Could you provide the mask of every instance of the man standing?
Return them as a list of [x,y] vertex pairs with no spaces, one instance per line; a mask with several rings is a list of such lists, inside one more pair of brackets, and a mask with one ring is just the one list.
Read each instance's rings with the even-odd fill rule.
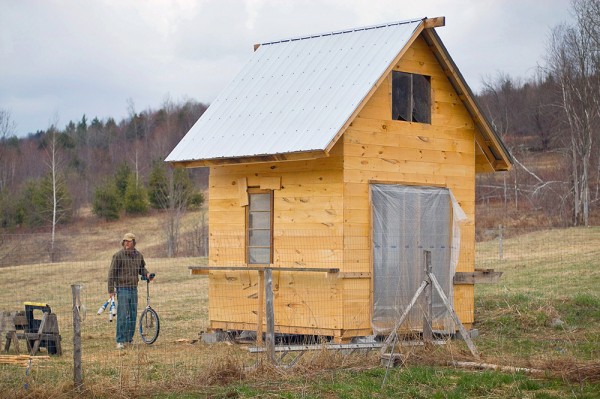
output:
[[112,299],[117,294],[117,322],[116,335],[117,349],[123,349],[124,346],[132,343],[136,325],[138,297],[137,288],[139,275],[149,278],[149,276],[143,256],[140,252],[135,249],[136,241],[133,233],[128,233],[123,236],[122,245],[123,249],[117,252],[113,255],[108,275],[108,293]]

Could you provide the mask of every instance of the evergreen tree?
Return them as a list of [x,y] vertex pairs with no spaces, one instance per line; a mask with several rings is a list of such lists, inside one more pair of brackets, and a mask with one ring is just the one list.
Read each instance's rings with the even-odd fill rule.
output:
[[115,175],[115,184],[119,195],[124,199],[126,192],[128,184],[132,176],[132,171],[127,163],[123,163],[118,166]]
[[0,190],[0,228],[9,228],[14,227],[17,223],[17,208],[18,206],[16,198],[12,195],[6,190]]
[[149,205],[147,192],[145,188],[141,184],[137,184],[133,175],[131,175],[127,182],[127,185],[124,198],[124,208],[127,214],[143,214],[147,213],[149,209]]
[[21,197],[19,201],[19,205],[17,209],[17,223],[24,226],[31,227],[38,227],[42,225],[43,219],[41,210],[43,202],[39,181],[40,180],[31,179],[26,182],[21,194]]
[[188,169],[182,168],[174,168],[173,173],[174,191],[181,193],[176,196],[181,198],[187,208],[199,209],[205,200],[201,192],[195,192],[194,186],[190,178]]
[[[30,227],[40,227],[48,224],[52,222],[54,211],[56,216],[56,222],[62,224],[70,222],[73,214],[71,197],[63,180],[59,179],[56,185],[56,191],[54,194],[51,174],[47,174],[41,179],[33,179],[28,181],[21,193],[19,204],[16,211],[16,223],[22,225]],[[54,199],[56,195],[56,202]]]
[[109,180],[95,189],[92,207],[92,211],[95,215],[108,221],[118,220],[120,216],[120,211],[122,208],[122,201],[120,200],[120,196],[114,180]]

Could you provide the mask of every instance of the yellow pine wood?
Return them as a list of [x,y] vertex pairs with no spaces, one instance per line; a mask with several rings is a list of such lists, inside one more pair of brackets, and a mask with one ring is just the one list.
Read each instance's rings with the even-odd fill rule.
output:
[[[444,130],[432,131],[416,129],[410,132],[410,128],[413,124],[405,122],[390,123],[385,125],[385,131],[374,131],[369,129],[361,130],[361,126],[357,123],[347,132],[346,143],[362,145],[371,145],[394,146],[409,149],[426,149],[453,152],[456,151],[462,153],[475,153],[475,147],[472,138],[462,138],[458,135],[446,134]],[[398,127],[402,128],[407,133],[403,135],[392,133],[399,130]]]
[[293,247],[304,248],[304,251],[309,251],[313,248],[330,248],[337,249],[343,246],[345,237],[341,235],[329,235],[325,233],[311,232],[311,230],[281,229],[280,231],[285,232],[285,235],[281,234],[275,235],[274,239],[277,243],[282,245],[286,252],[296,252],[300,250]]
[[304,211],[300,210],[296,211],[285,211],[277,212],[274,218],[274,223],[293,226],[295,222],[300,223],[338,223],[342,221],[343,213],[341,209],[339,210],[334,210]]
[[287,184],[284,182],[282,190],[275,193],[275,198],[277,201],[278,197],[295,198],[320,197],[326,197],[343,196],[343,185],[340,174],[340,181],[333,183],[303,183],[299,181],[295,184]]
[[429,144],[421,141],[422,144],[420,148],[411,148],[387,145],[348,143],[346,145],[346,153],[347,157],[379,158],[388,159],[401,159],[417,161],[439,162],[460,164],[459,163],[472,165],[475,156],[473,151],[463,153],[459,151],[449,151],[430,148]]
[[[274,260],[276,265],[294,267],[321,267],[334,265],[347,273],[371,273],[370,220],[369,183],[378,182],[449,187],[469,217],[469,222],[461,227],[462,238],[459,270],[469,271],[474,265],[474,177],[476,171],[488,170],[489,166],[475,140],[474,124],[425,42],[419,37],[394,68],[431,76],[432,96],[432,124],[425,124],[391,121],[390,76],[385,78],[333,148],[329,158],[212,167],[209,183],[210,231],[222,230],[226,233],[211,238],[211,264],[243,264],[245,254],[243,249],[244,235],[234,235],[235,230],[244,231],[245,210],[236,205],[239,187],[238,179],[246,178],[248,187],[274,187]],[[335,279],[322,277],[322,273],[281,273],[274,278],[276,331],[303,333],[326,332],[340,339],[350,334],[370,331],[371,282],[369,278]],[[255,278],[242,275],[216,273],[210,277],[211,300],[210,313],[212,326],[256,326],[258,297]],[[463,322],[472,323],[473,307],[473,292],[471,286],[455,288],[455,305]],[[222,298],[212,302],[220,293]]]
[[260,181],[259,185],[260,189],[269,190],[280,190],[281,188],[281,176],[259,176],[259,181]]
[[343,226],[340,224],[331,225],[324,223],[317,224],[311,223],[313,224],[294,224],[294,227],[288,229],[278,225],[274,227],[273,234],[275,238],[284,237],[293,239],[306,237],[311,238],[327,236],[332,237],[342,236],[343,232]]
[[274,200],[274,205],[275,209],[283,211],[308,210],[314,209],[315,210],[342,209],[344,201],[342,195],[336,196],[325,195],[317,196],[300,196],[287,195],[279,197],[277,195]]
[[[446,176],[459,176],[472,179],[476,178],[474,169],[469,170],[464,167],[464,165],[458,165],[447,163],[426,162],[410,161],[405,161],[395,162],[395,160],[378,160],[371,163],[370,167],[376,170],[392,170],[398,167],[400,171],[410,171],[425,175],[431,174],[436,175],[442,174]],[[392,165],[395,167],[390,167]]]
[[391,111],[387,109],[385,109],[381,107],[375,106],[365,105],[361,111],[362,112],[358,115],[362,118],[382,119],[389,115]]
[[[463,180],[474,181],[475,169],[475,136],[472,130],[472,123],[466,110],[457,100],[448,83],[441,79],[432,78],[432,85],[436,91],[431,125],[424,125],[402,122],[387,121],[381,117],[382,113],[372,110],[368,104],[346,133],[352,132],[345,137],[344,181],[348,184],[352,182],[356,188],[357,183],[368,185],[369,181],[380,180],[403,182],[409,181],[416,184],[426,185],[431,184],[446,186],[459,178]],[[400,67],[410,67],[409,72],[423,73],[432,76],[443,76],[443,71],[434,65],[428,65],[427,61],[436,61],[425,46],[416,46],[399,63]],[[349,193],[346,189],[344,219],[368,222],[370,210],[361,199],[347,197]],[[461,190],[453,194],[468,207],[474,197],[474,184],[458,184]],[[374,96],[372,107],[389,108],[388,101],[376,97],[383,91],[377,91]],[[469,248],[464,248],[460,259],[462,268],[469,268],[470,257],[465,255]],[[463,308],[463,301],[469,302],[474,299],[458,296],[457,306]],[[459,141],[462,141],[463,152],[457,149]],[[466,209],[467,214],[473,215],[473,209]],[[464,239],[469,240],[469,234],[464,234]],[[354,188],[355,191],[365,191]],[[466,313],[465,320],[469,320]],[[406,171],[410,173],[397,173]],[[438,128],[443,123],[443,128]]]
[[431,80],[438,79],[443,80],[441,79],[447,80],[447,78],[443,71],[437,65],[426,62],[415,60],[405,59],[407,60],[401,60],[394,69],[394,70],[423,75],[431,77]]

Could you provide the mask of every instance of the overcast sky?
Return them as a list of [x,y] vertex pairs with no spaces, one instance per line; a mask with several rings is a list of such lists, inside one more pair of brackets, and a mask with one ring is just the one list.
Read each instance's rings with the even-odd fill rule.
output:
[[132,104],[136,112],[160,108],[167,98],[176,103],[189,99],[210,103],[252,55],[253,44],[292,37],[423,17],[446,16],[446,27],[436,28],[447,49],[473,91],[479,92],[485,79],[489,80],[501,73],[523,79],[533,75],[537,64],[543,63],[550,30],[558,24],[572,20],[569,0],[232,0],[0,0],[0,109],[10,112],[18,136],[45,129],[54,123],[61,129],[70,121],[80,121],[84,113],[88,119],[113,117],[118,121],[127,115]]

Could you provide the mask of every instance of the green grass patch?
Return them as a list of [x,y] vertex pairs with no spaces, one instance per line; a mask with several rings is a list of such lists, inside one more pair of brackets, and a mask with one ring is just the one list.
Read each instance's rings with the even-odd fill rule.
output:
[[83,300],[89,310],[83,325],[84,397],[107,398],[123,397],[168,398],[389,398],[598,398],[600,390],[600,266],[600,228],[557,230],[534,233],[504,240],[504,259],[498,259],[497,242],[478,243],[477,266],[504,272],[499,284],[475,286],[475,327],[480,333],[474,341],[485,363],[542,369],[546,374],[536,374],[458,369],[447,365],[450,360],[473,360],[464,342],[452,340],[438,348],[406,349],[407,362],[404,367],[387,370],[379,365],[378,356],[322,354],[310,358],[308,354],[292,369],[249,368],[257,359],[239,345],[206,345],[198,342],[198,333],[207,327],[207,278],[188,275],[187,266],[206,263],[206,259],[148,259],[149,268],[159,276],[152,290],[152,304],[161,317],[161,334],[153,346],[139,345],[123,353],[114,350],[114,323],[109,323],[105,314],[98,316],[94,313],[107,297],[105,284],[108,258],[102,255],[93,260],[40,265],[17,266],[0,269],[0,302],[5,310],[21,309],[24,301],[48,302],[58,315],[65,354],[42,361],[26,375],[25,368],[0,364],[0,396],[21,398],[76,397],[72,387],[72,302],[70,284],[80,282],[84,285]]

